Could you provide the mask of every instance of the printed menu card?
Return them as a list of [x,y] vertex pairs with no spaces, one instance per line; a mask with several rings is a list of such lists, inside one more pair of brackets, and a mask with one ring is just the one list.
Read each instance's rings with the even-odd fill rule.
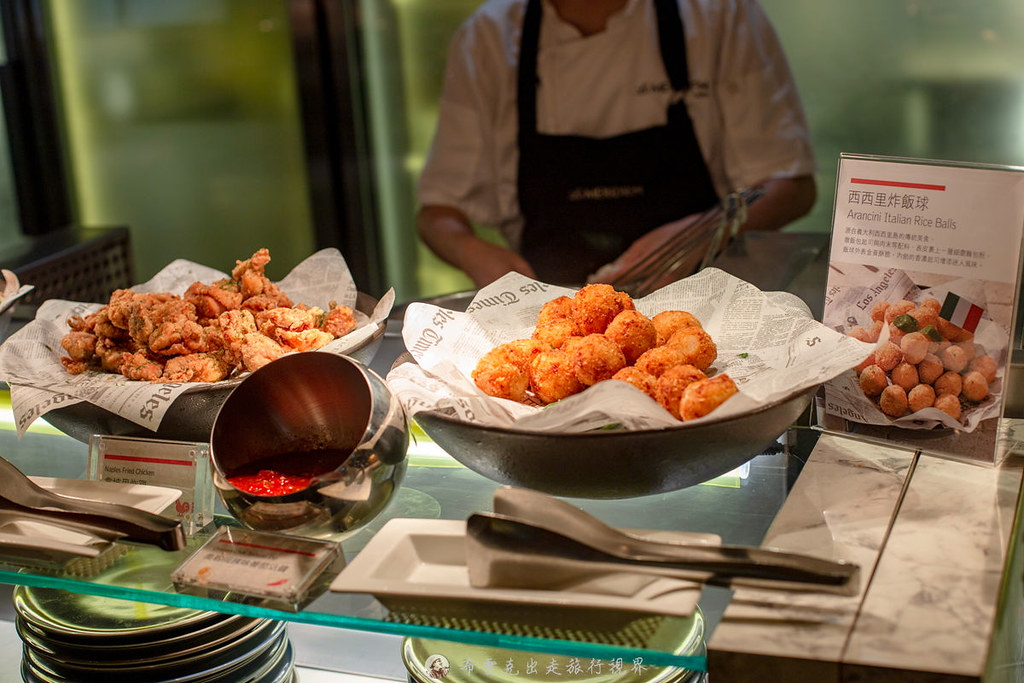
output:
[[998,462],[1005,454],[1005,439],[1000,432],[1013,340],[1014,307],[1019,287],[1021,241],[1024,228],[1024,168],[959,164],[875,156],[841,155],[838,173],[823,323],[839,332],[876,344],[874,353],[858,366],[826,383],[822,427],[945,455],[984,462]]

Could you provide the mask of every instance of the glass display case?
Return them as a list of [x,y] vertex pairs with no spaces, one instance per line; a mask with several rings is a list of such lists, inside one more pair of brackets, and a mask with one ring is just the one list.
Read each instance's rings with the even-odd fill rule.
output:
[[[77,573],[35,570],[13,564],[0,564],[0,582],[18,585],[57,588],[77,593],[366,631],[609,660],[641,657],[649,666],[675,666],[698,670],[707,668],[702,648],[694,648],[689,639],[695,622],[691,618],[656,616],[641,620],[612,621],[601,627],[600,609],[576,624],[551,624],[540,609],[532,620],[528,609],[516,620],[487,621],[478,607],[462,609],[453,604],[445,614],[391,612],[371,595],[334,593],[325,586],[341,567],[326,571],[312,601],[298,609],[235,595],[205,597],[176,590],[170,574],[211,535],[216,526],[237,524],[222,509],[214,524],[190,540],[187,550],[172,552],[138,544],[106,566],[79,569]],[[775,447],[725,476],[681,491],[627,500],[575,500],[570,501],[615,526],[639,529],[687,531],[718,534],[728,543],[759,545],[814,442],[814,433],[805,426],[792,428]],[[399,517],[460,520],[477,511],[490,511],[492,494],[497,484],[462,467],[414,428],[406,478],[386,512],[341,540],[342,553],[350,562],[388,520]],[[18,441],[10,423],[0,435],[2,453],[27,474],[83,479],[88,472],[88,447],[41,422]],[[700,618],[705,631],[712,632],[729,597],[726,589],[708,587],[701,599]]]

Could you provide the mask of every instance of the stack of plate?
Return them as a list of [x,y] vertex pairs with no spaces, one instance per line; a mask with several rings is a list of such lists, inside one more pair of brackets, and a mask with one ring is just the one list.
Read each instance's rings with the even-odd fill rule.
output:
[[288,683],[294,680],[294,656],[284,622],[69,593],[61,590],[21,587],[15,588],[16,628],[23,642],[22,677],[28,683],[44,683],[88,680],[180,683],[226,681],[233,683]]

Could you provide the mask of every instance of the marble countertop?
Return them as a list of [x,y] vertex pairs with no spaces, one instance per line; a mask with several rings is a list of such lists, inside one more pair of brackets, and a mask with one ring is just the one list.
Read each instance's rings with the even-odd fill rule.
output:
[[1019,640],[1003,632],[1019,633],[1020,617],[1007,596],[1020,593],[1020,570],[1009,571],[1022,478],[1021,461],[1013,455],[998,466],[954,460],[826,432],[819,441],[762,545],[859,563],[862,572],[860,594],[850,597],[738,589],[708,645],[711,680],[840,682],[1020,680]]

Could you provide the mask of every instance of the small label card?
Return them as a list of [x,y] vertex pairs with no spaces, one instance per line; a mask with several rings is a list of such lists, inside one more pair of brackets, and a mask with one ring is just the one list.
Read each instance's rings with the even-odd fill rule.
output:
[[318,585],[316,580],[341,557],[339,544],[327,541],[231,527],[221,527],[202,547],[173,572],[171,577],[176,586],[185,591],[220,594],[235,593],[262,599],[294,609],[304,604],[310,596],[310,590]]
[[876,345],[874,354],[856,368],[825,384],[824,428],[950,456],[991,463],[1002,459],[1000,424],[1007,387],[1024,218],[1024,169],[857,155],[841,155],[836,190],[829,269],[823,322],[836,330]]
[[89,477],[94,480],[170,487],[183,491],[171,515],[179,519],[186,534],[190,536],[212,522],[216,495],[212,481],[208,444],[196,442],[184,442],[100,435],[93,435],[90,440]]

